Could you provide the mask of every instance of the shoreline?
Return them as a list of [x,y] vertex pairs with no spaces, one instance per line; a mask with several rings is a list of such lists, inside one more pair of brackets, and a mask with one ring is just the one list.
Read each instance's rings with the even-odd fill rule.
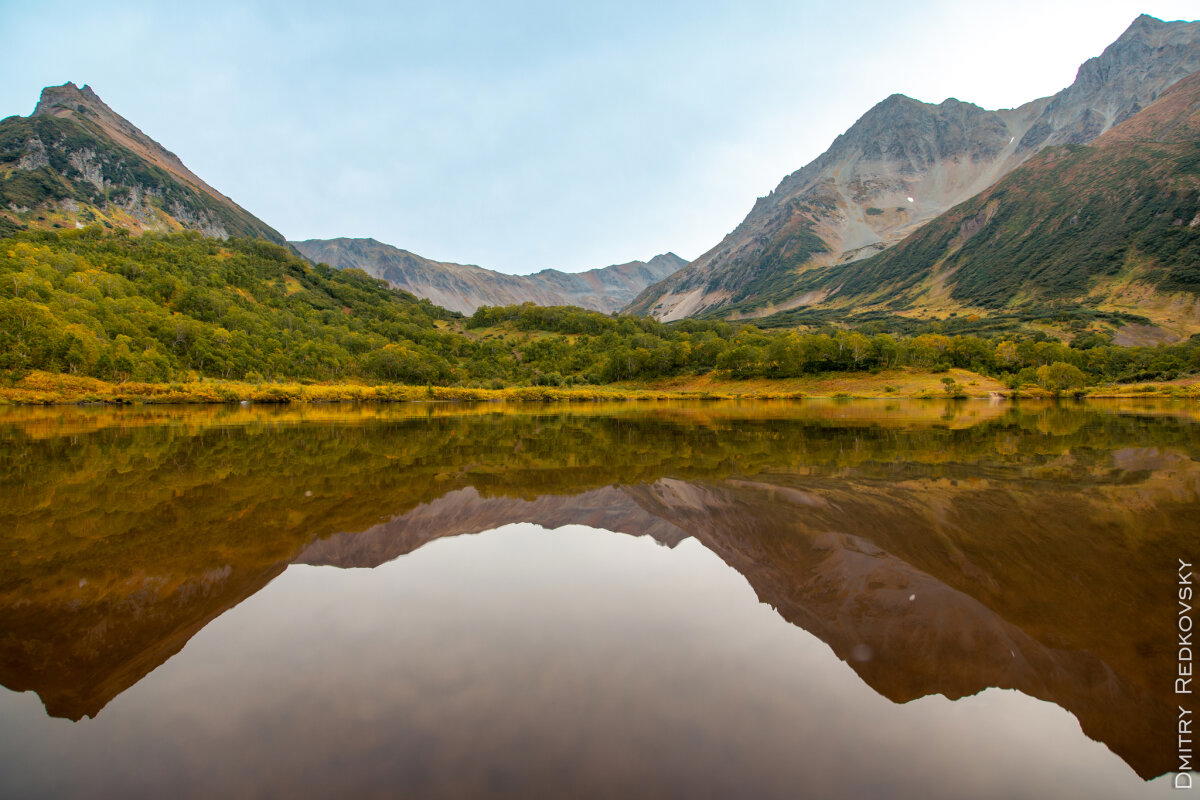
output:
[[[953,400],[986,399],[997,401],[1033,399],[1200,399],[1200,381],[1090,387],[1079,392],[1057,394],[1038,388],[1007,389],[991,378],[959,369],[947,373],[897,372],[879,375],[848,373],[799,379],[735,381],[700,376],[643,384],[592,385],[571,387],[535,386],[494,389],[446,386],[417,386],[397,384],[347,384],[280,382],[252,383],[238,381],[204,380],[174,383],[113,383],[93,378],[54,373],[34,372],[9,385],[0,386],[0,405],[93,405],[355,403],[434,402],[623,402],[685,400],[866,400]],[[947,393],[941,383],[946,376],[960,382],[957,394]]]

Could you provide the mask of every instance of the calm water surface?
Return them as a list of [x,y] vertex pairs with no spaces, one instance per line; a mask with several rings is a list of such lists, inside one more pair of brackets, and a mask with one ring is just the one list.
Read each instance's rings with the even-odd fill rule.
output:
[[440,405],[161,409],[0,409],[0,685],[0,797],[408,797],[1165,798],[1175,761],[1175,559],[1200,560],[1200,407],[1166,404],[809,403],[635,404],[571,408]]

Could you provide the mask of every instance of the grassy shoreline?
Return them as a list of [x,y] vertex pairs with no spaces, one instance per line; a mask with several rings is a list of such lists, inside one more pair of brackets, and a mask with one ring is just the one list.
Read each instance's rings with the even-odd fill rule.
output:
[[[338,402],[492,402],[575,402],[726,399],[852,399],[1047,398],[1055,395],[1038,388],[1023,388],[1016,393],[991,378],[965,370],[955,369],[940,373],[901,369],[883,373],[848,373],[781,380],[723,380],[704,375],[645,383],[566,387],[511,387],[500,389],[389,384],[348,384],[277,382],[254,383],[211,379],[177,383],[112,383],[93,378],[36,371],[0,386],[0,405],[111,404],[333,403]],[[1200,399],[1200,377],[1177,381],[1087,388],[1083,396],[1099,399],[1153,397]],[[947,394],[944,379],[954,380],[958,394]]]

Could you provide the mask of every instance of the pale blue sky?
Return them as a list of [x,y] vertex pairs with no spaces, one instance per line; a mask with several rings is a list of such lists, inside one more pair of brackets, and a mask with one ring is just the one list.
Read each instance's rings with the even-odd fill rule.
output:
[[478,1],[169,3],[0,0],[0,116],[30,113],[42,86],[70,80],[91,85],[106,102],[180,157],[199,175],[292,239],[367,235],[430,257],[517,272],[553,267],[575,270],[647,257],[670,249],[691,259],[718,242],[785,175],[811,160],[871,105],[894,91],[937,103],[949,95],[991,108],[1016,105],[1067,86],[1080,62],[1098,53],[1142,11],[1166,19],[1198,17],[1195,0],[968,3],[931,0],[872,2],[701,2]]

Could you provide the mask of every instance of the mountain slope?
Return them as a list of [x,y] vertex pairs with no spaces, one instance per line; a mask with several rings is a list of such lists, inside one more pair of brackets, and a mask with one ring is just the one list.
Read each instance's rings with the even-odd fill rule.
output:
[[1099,56],[1082,65],[1073,84],[1052,97],[1035,100],[1015,109],[989,111],[951,98],[935,106],[896,94],[876,105],[813,162],[784,179],[769,196],[759,199],[747,218],[719,244],[682,271],[644,291],[626,310],[667,320],[700,314],[756,317],[820,301],[825,295],[799,290],[799,274],[808,269],[855,262],[900,241],[924,223],[988,187],[1047,146],[1085,143],[1147,106],[1172,84],[1200,68],[1200,22],[1165,22],[1143,15]]
[[814,270],[800,277],[800,290],[824,298],[822,306],[861,310],[875,306],[893,311],[1020,308],[1046,302],[1084,304],[1107,310],[1135,310],[1184,333],[1200,326],[1200,75],[1199,71],[1174,85],[1159,100],[1087,145],[1066,145],[1047,149],[989,189],[937,218],[900,244],[861,263]]
[[476,266],[434,261],[371,239],[339,238],[291,242],[292,246],[312,261],[340,268],[357,268],[445,308],[469,314],[480,306],[513,305],[528,302],[546,306],[572,305],[604,312],[616,311],[633,299],[645,287],[668,276],[686,265],[686,261],[672,253],[658,255],[646,262],[638,261],[575,273],[549,269],[528,276],[508,275]]
[[193,232],[174,234],[106,235],[96,225],[80,230],[22,232],[0,241],[0,370],[26,371],[36,369],[126,381],[167,381],[199,374],[217,377],[289,376],[328,379],[359,374],[423,384],[452,381],[456,374],[444,355],[462,356],[465,340],[438,327],[456,316],[355,270],[341,271],[312,265],[279,245],[244,237],[218,242]]
[[110,109],[88,86],[78,88],[71,82],[44,89],[34,112],[28,117],[13,116],[0,121],[0,234],[24,227],[77,227],[93,224],[136,231],[168,232],[191,228],[212,237],[246,236],[284,243],[283,236],[197,177],[174,155]]

